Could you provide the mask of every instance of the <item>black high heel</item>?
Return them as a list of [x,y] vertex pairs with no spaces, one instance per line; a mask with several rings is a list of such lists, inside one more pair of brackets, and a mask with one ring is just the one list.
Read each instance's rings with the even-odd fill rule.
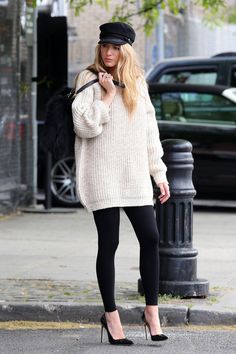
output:
[[145,332],[146,336],[146,341],[147,339],[147,332],[146,327],[148,327],[152,342],[153,341],[163,341],[168,339],[169,338],[165,335],[163,334],[159,334],[153,335],[152,336],[150,326],[146,319],[145,314],[145,313],[143,310],[142,319],[144,323]]
[[101,342],[102,344],[103,334],[103,328],[105,328],[107,332],[108,336],[109,343],[115,345],[130,345],[135,344],[132,341],[126,338],[118,339],[114,339],[110,333],[108,328],[106,319],[105,314],[103,314],[100,320],[101,324]]

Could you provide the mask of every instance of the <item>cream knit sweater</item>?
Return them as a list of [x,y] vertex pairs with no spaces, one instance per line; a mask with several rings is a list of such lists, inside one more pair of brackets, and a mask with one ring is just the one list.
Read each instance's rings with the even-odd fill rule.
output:
[[[150,100],[146,83],[140,81],[140,93],[137,108],[132,118],[130,119],[121,97],[122,88],[117,88],[117,92],[113,101],[109,108],[101,99],[106,92],[99,83],[94,84],[77,95],[72,104],[74,130],[76,134],[75,149],[77,192],[81,202],[88,211],[93,211],[105,208],[113,207],[153,205],[153,190],[150,175],[152,175],[156,183],[166,182],[166,167],[161,158],[163,154],[154,108]],[[96,76],[88,70],[83,70],[77,79],[76,90]]]

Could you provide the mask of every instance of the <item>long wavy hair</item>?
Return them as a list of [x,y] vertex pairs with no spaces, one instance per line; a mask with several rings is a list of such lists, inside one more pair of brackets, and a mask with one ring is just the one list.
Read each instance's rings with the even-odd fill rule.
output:
[[[124,83],[125,87],[122,91],[122,98],[130,117],[135,110],[137,103],[139,92],[137,80],[139,78],[144,80],[144,72],[140,65],[137,55],[133,47],[128,44],[120,45],[120,54],[119,58],[114,79]],[[87,68],[99,72],[109,72],[109,68],[105,66],[101,56],[101,50],[100,52],[101,44],[97,44],[95,51],[95,58],[94,63]]]

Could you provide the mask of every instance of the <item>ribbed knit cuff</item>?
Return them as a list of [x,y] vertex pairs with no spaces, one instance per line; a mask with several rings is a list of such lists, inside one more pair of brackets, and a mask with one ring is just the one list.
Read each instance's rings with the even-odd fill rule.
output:
[[164,171],[159,171],[159,172],[154,175],[156,176],[153,176],[155,182],[158,187],[158,184],[162,183],[166,183],[170,184],[169,183],[167,179],[166,174]]

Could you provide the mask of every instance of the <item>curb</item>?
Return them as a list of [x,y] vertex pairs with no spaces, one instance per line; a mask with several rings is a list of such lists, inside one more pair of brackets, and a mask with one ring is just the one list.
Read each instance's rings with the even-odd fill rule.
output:
[[[49,321],[56,322],[64,322],[68,321],[72,322],[91,323],[97,323],[104,310],[103,306],[97,304],[65,303],[29,303],[25,304],[19,303],[0,304],[0,322],[9,321],[40,321],[45,322]],[[161,324],[164,326],[171,326],[186,325],[190,324],[195,325],[236,325],[236,312],[231,311],[211,310],[205,309],[198,307],[189,308],[186,306],[164,305],[160,305],[159,309]],[[120,305],[118,308],[123,324],[141,324],[141,315],[144,307],[139,305]]]
[[216,309],[208,310],[208,309],[197,306],[193,306],[189,312],[189,323],[195,325],[195,324],[200,325],[236,325],[236,312],[234,311],[225,311],[220,309]]

